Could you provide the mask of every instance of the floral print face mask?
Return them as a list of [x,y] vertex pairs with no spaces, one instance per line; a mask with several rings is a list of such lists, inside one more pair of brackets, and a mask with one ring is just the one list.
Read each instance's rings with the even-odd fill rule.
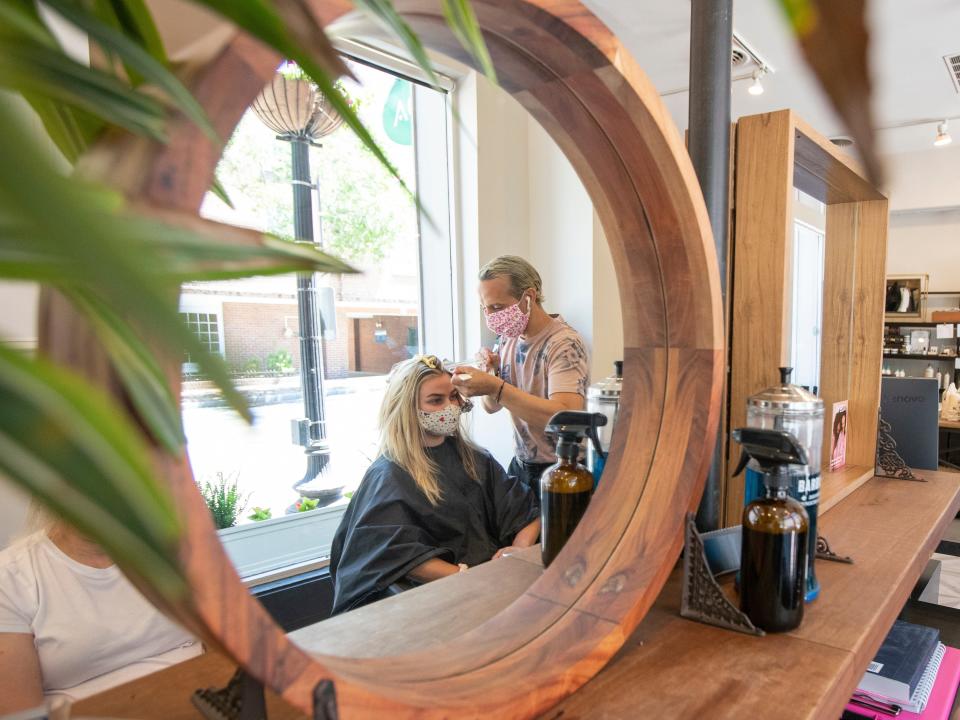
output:
[[525,314],[520,308],[521,300],[515,304],[498,311],[486,315],[486,325],[496,335],[508,338],[517,338],[521,336],[528,325],[530,314],[530,300],[527,296],[527,306],[528,310]]
[[450,436],[455,434],[459,428],[459,422],[462,410],[459,404],[450,403],[442,409],[430,412],[417,409],[419,425],[428,433],[438,436]]

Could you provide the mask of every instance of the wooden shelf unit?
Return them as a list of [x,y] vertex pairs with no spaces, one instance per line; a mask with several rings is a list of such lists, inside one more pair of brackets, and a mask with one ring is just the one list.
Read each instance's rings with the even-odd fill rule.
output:
[[[736,134],[736,188],[732,236],[733,260],[730,350],[729,430],[745,424],[747,397],[778,382],[778,366],[789,365],[788,321],[791,298],[786,278],[794,227],[792,198],[796,187],[827,205],[826,218],[821,365],[819,391],[825,405],[825,424],[830,422],[832,403],[848,400],[849,426],[846,461],[854,466],[874,466],[881,374],[888,205],[886,197],[870,183],[857,163],[788,109],[739,119]],[[727,461],[724,525],[738,524],[743,505],[743,479],[728,477],[735,464]],[[828,467],[830,442],[824,442],[822,465]],[[727,455],[734,459],[738,450],[731,449]]]

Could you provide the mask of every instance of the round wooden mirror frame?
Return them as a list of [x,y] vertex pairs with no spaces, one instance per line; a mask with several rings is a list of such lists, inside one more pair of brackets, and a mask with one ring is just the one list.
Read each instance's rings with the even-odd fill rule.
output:
[[[291,643],[242,585],[222,547],[185,457],[173,459],[156,454],[189,528],[180,553],[194,593],[190,607],[166,609],[220,647],[295,706],[311,713],[315,686],[323,679],[333,680],[340,717],[533,717],[593,677],[643,619],[678,557],[685,513],[696,507],[711,458],[721,401],[723,332],[716,258],[702,197],[680,137],[654,88],[608,29],[575,0],[473,0],[503,88],[531,112],[563,150],[589,192],[611,248],[624,312],[624,399],[603,484],[575,536],[548,570],[515,602],[491,620],[442,647],[399,657],[364,659],[312,656]],[[166,147],[131,139],[101,145],[85,163],[142,203],[197,213],[221,152],[186,121],[175,121]],[[225,138],[278,67],[279,58],[242,34],[235,34],[186,71],[189,84]],[[118,392],[103,354],[61,298],[45,293],[41,311],[41,347]],[[469,62],[445,26],[438,2],[397,0],[397,7],[429,48]],[[353,10],[345,0],[312,0],[312,9],[326,26]],[[169,361],[171,382],[179,389],[179,358]]]

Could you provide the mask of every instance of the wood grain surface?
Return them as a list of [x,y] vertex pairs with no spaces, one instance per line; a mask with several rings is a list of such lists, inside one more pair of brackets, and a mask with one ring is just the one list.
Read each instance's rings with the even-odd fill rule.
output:
[[[785,364],[786,351],[785,312],[786,237],[792,232],[793,162],[794,137],[791,113],[787,111],[742,118],[738,121],[736,163],[736,215],[733,239],[735,264],[732,294],[729,426],[731,430],[746,425],[746,398],[779,381],[778,367]],[[727,477],[725,525],[739,524],[743,506],[743,478]],[[731,442],[727,474],[732,473],[740,453],[739,446]]]
[[[724,361],[722,317],[715,252],[702,196],[679,136],[655,89],[609,30],[574,0],[476,0],[473,4],[503,87],[531,112],[564,151],[588,190],[611,248],[623,305],[625,356],[622,408],[602,486],[572,541],[523,594],[488,620],[442,645],[387,658],[357,658],[308,654],[284,635],[245,590],[222,549],[185,458],[156,457],[188,527],[180,555],[194,594],[189,608],[165,608],[303,712],[311,710],[313,689],[321,679],[333,679],[340,718],[475,717],[521,718],[535,716],[582,685],[609,660],[654,602],[679,552],[685,511],[697,507],[716,435]],[[95,149],[82,168],[89,175],[111,182],[142,205],[197,213],[221,150],[181,117],[170,127],[171,143],[162,147],[139,139],[111,138]],[[186,80],[225,138],[272,75],[280,59],[239,33],[212,57],[185,66]],[[58,332],[44,332],[41,343],[46,353],[92,371],[103,384],[117,387],[104,367],[103,353],[75,322],[59,322],[60,307],[47,301],[44,311]],[[398,0],[397,8],[429,48],[470,63],[444,22],[439,0]],[[312,0],[313,12],[329,24],[352,9],[345,0]],[[179,392],[179,353],[164,358],[172,386]],[[348,26],[357,34],[377,32],[351,16]]]
[[[827,204],[821,336],[820,394],[825,404],[822,467],[828,467],[833,402],[848,400],[847,465],[872,468],[874,462],[883,336],[883,304],[887,227],[887,199],[867,181],[860,165],[791,111],[785,110],[741,118],[738,122],[736,179],[738,208],[735,215],[733,300],[731,337],[730,428],[735,428],[745,423],[747,398],[778,381],[777,366],[789,364],[789,333],[793,300],[786,274],[790,272],[794,227],[791,198],[796,187]],[[727,477],[725,525],[738,524],[743,505],[743,480]],[[729,455],[736,457],[740,450],[733,444]],[[728,475],[736,463],[728,463]]]
[[[755,638],[680,618],[680,576],[675,570],[651,610],[610,663],[581,689],[541,717],[550,720],[632,720],[641,717],[700,720],[767,716],[772,705],[785,720],[835,718],[897,615],[960,503],[960,474],[927,472],[927,484],[873,478],[821,513],[821,529],[837,552],[853,556],[856,564],[817,563],[822,592],[818,600],[806,607],[804,623],[792,633]],[[211,653],[88,699],[75,706],[75,714],[158,720],[194,720],[197,716],[187,700],[193,688],[222,685],[232,672],[232,663],[221,654]],[[433,622],[438,642],[453,636],[455,622],[473,622],[483,610],[475,606],[464,615],[454,604],[444,606],[428,595],[462,598],[465,588],[473,588],[481,573],[467,574],[423,588],[422,602],[410,602],[411,593],[388,600],[391,616],[408,620],[406,636],[414,643],[422,642],[415,629],[419,622]],[[323,646],[325,629],[341,633],[335,618],[297,632],[292,635]],[[530,570],[520,562],[506,566],[501,578],[519,594]],[[270,720],[290,720],[305,716],[268,692]],[[374,649],[370,639],[354,632],[352,655]],[[349,648],[352,639],[346,634],[332,642],[339,648]],[[436,611],[438,619],[425,618]]]

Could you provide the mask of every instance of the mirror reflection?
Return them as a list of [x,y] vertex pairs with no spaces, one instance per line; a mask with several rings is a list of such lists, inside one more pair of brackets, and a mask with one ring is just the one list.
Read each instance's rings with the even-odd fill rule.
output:
[[792,240],[787,246],[787,276],[790,289],[790,312],[787,336],[789,340],[789,365],[794,368],[791,383],[804,387],[815,394],[819,394],[821,365],[824,271],[826,244],[826,205],[795,187],[793,206],[794,222]]
[[[190,460],[229,555],[249,585],[300,572],[329,573],[326,607],[309,607],[294,621],[277,618],[288,630],[373,603],[441,578],[500,562],[528,548],[525,558],[539,558],[541,474],[557,462],[557,437],[548,435],[546,425],[557,412],[595,410],[610,418],[599,439],[608,446],[620,390],[613,364],[623,357],[619,300],[608,249],[585,189],[555,142],[511,97],[465,68],[441,59],[442,88],[430,88],[391,55],[349,43],[347,60],[357,80],[342,80],[342,91],[420,201],[419,207],[353,135],[312,104],[310,84],[287,64],[237,125],[217,172],[231,204],[210,193],[202,207],[205,216],[290,237],[307,238],[359,270],[355,273],[191,283],[182,288],[181,313],[206,343],[225,358],[256,419],[245,426],[186,357],[182,403]],[[603,456],[577,442],[575,457],[601,471]],[[609,379],[591,391],[591,377]]]

